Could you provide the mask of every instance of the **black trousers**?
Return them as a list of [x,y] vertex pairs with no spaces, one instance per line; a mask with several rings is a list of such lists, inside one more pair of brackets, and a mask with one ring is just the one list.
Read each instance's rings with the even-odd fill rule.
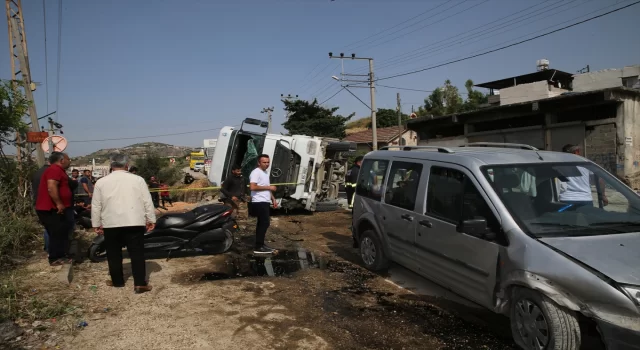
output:
[[161,199],[162,204],[163,208],[165,205],[165,201],[172,205],[173,206],[172,200],[170,196],[162,196]]
[[63,258],[66,256],[69,243],[69,234],[73,223],[67,218],[73,217],[72,208],[66,208],[64,214],[58,214],[57,211],[36,211],[40,221],[45,228],[49,236],[49,244],[48,249],[50,263]]
[[152,202],[155,208],[158,208],[160,205],[160,198],[158,193],[156,192],[151,192]]
[[352,203],[355,192],[355,187],[350,186],[346,186],[345,189],[345,190],[347,197],[349,207],[350,207],[354,204]]
[[127,227],[104,228],[105,245],[110,276],[114,286],[124,286],[122,246],[126,246],[131,262],[132,273],[135,286],[147,286],[144,250],[144,234],[146,231],[146,226],[131,226]]
[[249,205],[250,215],[257,218],[256,231],[255,243],[255,247],[258,248],[262,247],[264,244],[266,233],[270,225],[270,203],[266,202],[260,202],[258,203],[250,203]]

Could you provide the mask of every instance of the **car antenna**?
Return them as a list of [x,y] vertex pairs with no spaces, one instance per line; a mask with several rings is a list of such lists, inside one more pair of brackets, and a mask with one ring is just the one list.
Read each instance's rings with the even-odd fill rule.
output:
[[539,154],[538,150],[535,151],[535,152],[537,155],[539,159],[539,160],[544,161],[543,157]]

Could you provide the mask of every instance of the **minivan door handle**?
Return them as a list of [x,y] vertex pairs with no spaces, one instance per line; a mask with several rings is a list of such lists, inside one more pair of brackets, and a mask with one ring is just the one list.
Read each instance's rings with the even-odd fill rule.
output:
[[420,222],[419,220],[419,224],[422,226],[426,226],[424,227],[430,228],[432,227],[432,223],[430,221],[426,220],[421,220]]
[[407,214],[403,214],[402,216],[401,214],[401,218],[408,221],[413,221],[414,218],[411,216]]

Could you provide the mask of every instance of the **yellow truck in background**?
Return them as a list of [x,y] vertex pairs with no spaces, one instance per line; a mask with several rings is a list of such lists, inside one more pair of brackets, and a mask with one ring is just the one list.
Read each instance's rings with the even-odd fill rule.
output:
[[196,164],[200,163],[204,164],[205,160],[205,155],[204,151],[201,151],[197,152],[191,152],[190,155],[190,165],[189,163],[190,170],[195,170],[196,166]]

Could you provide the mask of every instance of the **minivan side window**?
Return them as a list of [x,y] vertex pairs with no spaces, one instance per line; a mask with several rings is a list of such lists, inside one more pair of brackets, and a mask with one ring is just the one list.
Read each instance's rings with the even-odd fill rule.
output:
[[393,161],[387,181],[385,197],[385,203],[394,206],[408,210],[414,210],[416,202],[417,192],[423,165],[415,163]]
[[431,168],[427,192],[427,214],[456,225],[465,220],[480,218],[484,218],[490,231],[497,233],[500,232],[500,224],[488,205],[476,187],[471,180],[467,178],[465,182],[466,175],[458,170],[435,166]]
[[382,188],[385,180],[385,176],[388,164],[388,161],[384,160],[378,160],[366,159],[363,163],[359,173],[358,180],[356,187],[356,194],[360,196],[367,197],[375,200],[380,201],[382,196]]

